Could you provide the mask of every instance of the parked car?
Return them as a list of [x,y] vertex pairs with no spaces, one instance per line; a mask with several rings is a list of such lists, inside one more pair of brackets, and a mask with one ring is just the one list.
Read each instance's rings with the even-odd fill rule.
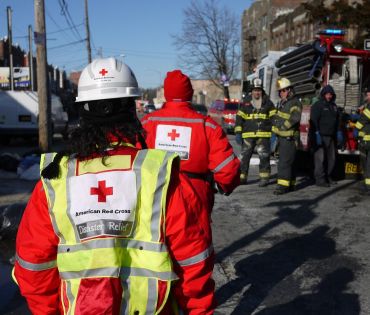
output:
[[235,124],[236,118],[236,114],[239,108],[240,108],[240,104],[239,100],[231,99],[232,100],[225,99],[223,100],[216,100],[211,104],[209,112],[209,116],[214,119],[218,123],[219,123],[226,133],[234,133]]
[[148,104],[144,105],[144,113],[150,113],[155,111],[156,109],[154,105],[155,104]]
[[203,104],[192,104],[192,108],[197,112],[205,116],[207,116],[208,112],[208,111],[207,107]]

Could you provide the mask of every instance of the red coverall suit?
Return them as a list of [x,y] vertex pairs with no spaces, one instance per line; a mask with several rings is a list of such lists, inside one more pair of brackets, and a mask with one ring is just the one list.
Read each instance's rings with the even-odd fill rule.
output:
[[193,90],[189,78],[177,70],[168,73],[164,83],[164,94],[167,101],[161,109],[145,116],[142,120],[142,124],[146,132],[146,141],[149,148],[163,149],[176,152],[181,156],[180,170],[188,175],[194,188],[198,193],[204,204],[208,205],[208,210],[212,210],[214,198],[214,192],[210,182],[206,180],[211,171],[214,180],[224,193],[231,193],[240,181],[240,161],[234,154],[226,136],[221,127],[210,118],[197,113],[191,108],[190,103],[193,94]]
[[[165,237],[174,265],[174,270],[180,279],[174,283],[171,293],[185,314],[195,315],[202,314],[213,314],[214,306],[214,283],[211,277],[214,261],[210,225],[206,211],[200,209],[202,205],[193,190],[187,178],[174,169],[172,173],[170,185],[167,196],[167,204]],[[16,244],[17,255],[23,260],[36,264],[42,264],[56,259],[59,240],[53,229],[46,198],[41,181],[36,186],[30,199],[19,227]],[[33,271],[23,268],[17,261],[15,265],[15,277],[20,287],[21,293],[26,299],[29,307],[33,314],[45,315],[50,314],[63,314],[61,299],[66,293],[60,278],[57,267],[41,271]],[[75,314],[119,314],[122,292],[122,286],[119,278],[98,278],[84,278],[79,288]],[[131,164],[139,149],[128,147],[121,148],[109,151],[109,155],[131,155]],[[194,263],[184,266],[177,262],[188,260],[210,248],[208,257],[201,259]],[[163,301],[166,291],[166,283],[159,282],[158,293],[158,301]],[[160,314],[172,314],[168,303]],[[203,218],[198,218],[203,214]]]

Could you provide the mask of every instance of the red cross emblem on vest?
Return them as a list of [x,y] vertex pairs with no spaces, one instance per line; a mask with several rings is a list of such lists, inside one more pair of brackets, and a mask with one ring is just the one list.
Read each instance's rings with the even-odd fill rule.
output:
[[113,195],[113,187],[106,187],[106,181],[104,180],[100,181],[98,181],[98,187],[91,187],[90,190],[90,195],[97,195],[98,197],[98,202],[106,202],[106,199],[108,195]]
[[175,141],[178,136],[179,138],[180,134],[178,133],[176,133],[176,129],[172,129],[172,132],[168,133],[168,137],[172,138],[171,139],[171,141]]
[[103,70],[102,68],[100,72],[99,70],[99,74],[103,75],[101,76],[106,76],[104,75],[108,73],[108,72],[104,67]]

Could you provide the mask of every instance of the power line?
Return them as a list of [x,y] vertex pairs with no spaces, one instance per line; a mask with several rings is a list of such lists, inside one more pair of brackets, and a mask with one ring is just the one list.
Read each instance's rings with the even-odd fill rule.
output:
[[51,50],[64,47],[74,45],[85,41],[87,39],[84,39],[80,40],[73,42],[68,43],[56,46],[48,48],[48,50]]
[[66,0],[58,0],[61,10],[61,14],[64,16],[67,23],[74,31],[77,36],[81,41],[82,39],[82,38],[69,12],[67,4],[65,1]]
[[[72,29],[71,27],[67,27],[69,28],[60,29],[56,31],[48,32],[46,33],[49,34],[53,34],[63,32],[63,31]],[[75,25],[78,27],[79,27],[83,25],[85,23],[81,23],[79,24]]]
[[[55,20],[47,9],[46,8],[46,12],[48,16],[51,20],[57,27],[59,29],[63,29],[60,26]],[[71,38],[67,32],[63,30],[62,32],[68,40],[71,40]],[[72,29],[72,27],[69,27],[69,29]]]

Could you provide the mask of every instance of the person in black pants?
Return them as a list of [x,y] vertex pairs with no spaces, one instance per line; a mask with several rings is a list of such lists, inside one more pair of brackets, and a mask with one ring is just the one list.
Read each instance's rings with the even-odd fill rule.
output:
[[358,133],[359,143],[360,158],[361,166],[363,170],[365,189],[366,195],[370,195],[370,82],[366,89],[366,100],[365,98],[366,104],[362,108],[360,117],[356,124],[356,133]]
[[335,102],[336,96],[334,89],[330,85],[326,85],[320,92],[320,98],[311,108],[311,114],[310,116],[313,139],[314,147],[314,169],[315,185],[322,187],[330,187],[330,184],[336,184],[332,177],[336,159],[336,148],[338,143],[343,144],[343,134],[340,130],[340,115],[337,106]]
[[273,121],[272,131],[277,135],[279,144],[278,149],[279,155],[277,181],[277,186],[274,192],[275,195],[281,195],[289,192],[295,189],[295,183],[296,179],[295,172],[295,165],[294,165],[299,138],[299,130],[301,117],[302,107],[301,103],[294,94],[294,90],[292,84],[288,79],[283,77],[277,81],[278,89],[280,100],[277,106],[277,112]]

